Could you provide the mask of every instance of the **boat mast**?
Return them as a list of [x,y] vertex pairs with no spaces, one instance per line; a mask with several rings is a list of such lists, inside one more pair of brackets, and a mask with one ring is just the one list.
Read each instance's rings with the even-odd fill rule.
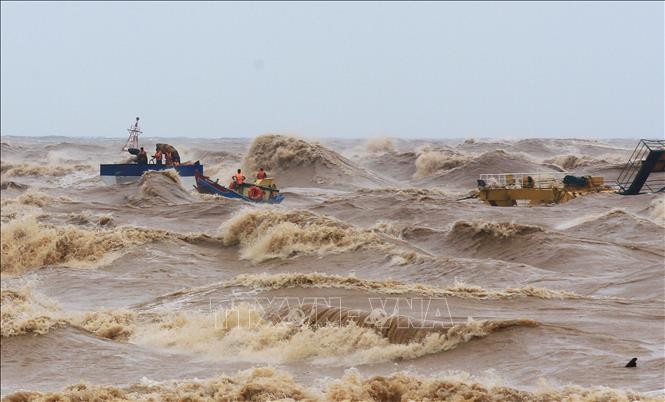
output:
[[138,149],[138,140],[139,134],[143,134],[139,126],[139,117],[136,117],[136,121],[135,121],[134,125],[127,129],[129,133],[129,137],[126,144],[122,150],[127,151],[131,149]]

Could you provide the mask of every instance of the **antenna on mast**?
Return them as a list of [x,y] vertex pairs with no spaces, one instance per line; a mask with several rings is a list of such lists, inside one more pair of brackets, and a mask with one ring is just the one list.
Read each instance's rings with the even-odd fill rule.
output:
[[136,117],[135,123],[129,128],[126,130],[130,133],[126,145],[122,149],[123,151],[127,151],[132,154],[138,154],[139,150],[139,145],[138,140],[139,134],[143,134],[139,126],[139,122],[140,118]]

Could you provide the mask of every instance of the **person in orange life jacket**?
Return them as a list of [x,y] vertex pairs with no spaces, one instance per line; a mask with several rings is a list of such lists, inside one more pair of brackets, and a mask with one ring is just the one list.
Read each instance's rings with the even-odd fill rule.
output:
[[232,175],[232,181],[229,187],[232,189],[236,189],[237,188],[244,183],[245,179],[246,179],[244,175],[242,174],[241,169],[238,169],[236,175]]
[[238,168],[236,175],[235,174],[232,178],[235,183],[239,184],[243,184],[246,178],[242,173],[240,168],[239,170]]
[[142,146],[139,153],[137,156],[137,163],[142,164],[146,164],[148,163],[147,154],[144,149]]
[[162,165],[162,152],[158,148],[153,156],[154,160],[155,158],[155,163],[158,165]]
[[257,179],[263,179],[267,178],[267,175],[263,168],[261,167],[257,173],[256,176]]

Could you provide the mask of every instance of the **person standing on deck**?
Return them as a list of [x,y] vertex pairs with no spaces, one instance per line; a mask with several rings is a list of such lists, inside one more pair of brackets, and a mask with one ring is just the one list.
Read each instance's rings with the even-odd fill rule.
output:
[[155,164],[160,165],[162,165],[162,153],[160,149],[158,148],[157,148],[155,153],[153,156],[153,157],[155,160]]
[[177,166],[180,165],[180,159],[178,151],[174,149],[171,153],[171,160],[173,164],[173,165]]
[[137,156],[137,163],[142,164],[148,164],[147,154],[143,147],[141,147],[140,150],[139,154]]
[[261,167],[257,173],[256,176],[257,179],[259,180],[267,178],[267,174],[262,167]]
[[238,168],[236,175],[235,174],[232,178],[235,183],[239,184],[243,184],[246,178],[242,173],[240,168],[239,170]]
[[235,189],[239,187],[239,186],[243,184],[246,178],[242,173],[241,169],[237,169],[237,174],[232,176],[232,181],[230,185],[230,189]]

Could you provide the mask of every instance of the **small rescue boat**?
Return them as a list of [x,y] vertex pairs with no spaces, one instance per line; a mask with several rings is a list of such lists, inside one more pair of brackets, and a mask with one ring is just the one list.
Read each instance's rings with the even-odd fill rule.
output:
[[198,172],[194,172],[194,176],[196,181],[195,189],[200,193],[218,195],[227,198],[241,199],[249,202],[262,203],[278,204],[282,202],[285,197],[279,191],[273,183],[273,179],[269,178],[263,179],[258,179],[253,183],[245,183],[238,185],[233,189],[224,186],[218,183],[218,179],[214,181]]

